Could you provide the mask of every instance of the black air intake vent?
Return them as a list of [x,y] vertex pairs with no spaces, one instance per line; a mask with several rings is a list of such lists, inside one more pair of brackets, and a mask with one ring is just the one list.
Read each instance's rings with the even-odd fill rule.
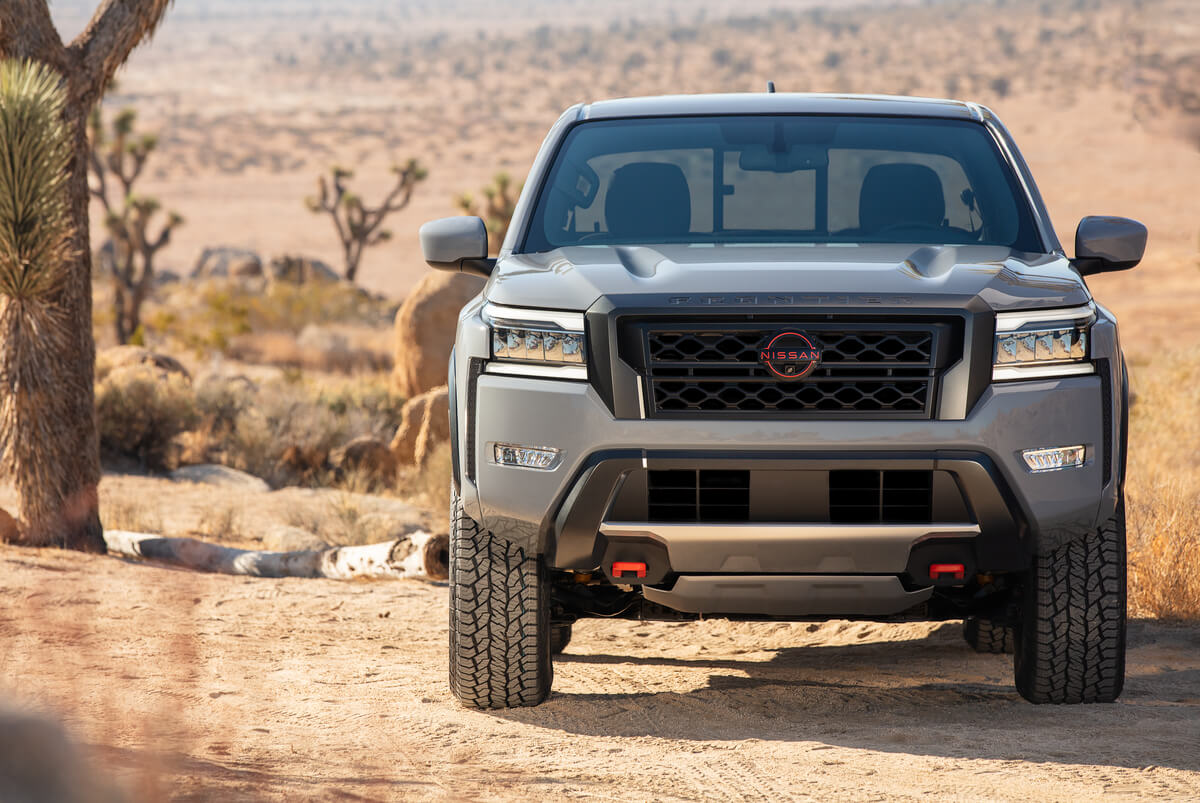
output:
[[749,520],[750,497],[749,470],[653,470],[648,472],[648,511],[650,520],[660,522],[736,522]]
[[884,470],[841,470],[829,472],[830,522],[838,523],[930,523],[932,519],[932,471]]

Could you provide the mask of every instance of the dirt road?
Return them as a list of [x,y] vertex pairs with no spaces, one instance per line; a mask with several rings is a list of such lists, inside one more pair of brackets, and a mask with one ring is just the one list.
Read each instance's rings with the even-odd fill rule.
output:
[[346,583],[314,580],[269,580],[200,575],[97,557],[0,547],[0,700],[58,713],[101,766],[136,796],[190,800],[332,800],[596,798],[624,800],[763,799],[1095,799],[1099,794],[1200,799],[1200,628],[1137,622],[1131,628],[1129,677],[1124,698],[1116,705],[1065,708],[1029,707],[1013,693],[1007,657],[974,655],[961,642],[958,623],[936,625],[699,623],[691,625],[585,622],[556,668],[555,695],[538,709],[491,713],[464,710],[449,699],[445,682],[445,588],[413,582]]

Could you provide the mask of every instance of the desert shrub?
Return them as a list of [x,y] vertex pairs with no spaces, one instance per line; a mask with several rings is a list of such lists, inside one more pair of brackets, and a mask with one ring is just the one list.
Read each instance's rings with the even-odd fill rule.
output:
[[237,348],[253,352],[253,342],[246,339],[268,333],[287,333],[295,337],[308,325],[352,324],[362,327],[386,328],[390,325],[397,307],[393,302],[344,282],[311,282],[298,285],[280,281],[268,284],[265,288],[233,281],[213,281],[199,288],[182,285],[148,312],[145,320],[147,333],[161,339],[175,340],[185,347],[201,353],[215,350],[228,353]]
[[132,459],[151,470],[165,470],[171,462],[171,444],[175,437],[194,426],[198,419],[194,393],[187,379],[177,374],[163,375],[148,367],[135,366],[112,371],[96,387],[96,410],[101,449],[106,456]]
[[315,342],[307,341],[288,332],[279,331],[244,335],[233,338],[223,350],[226,356],[244,363],[332,373],[352,374],[391,371],[394,359],[391,349],[390,333],[385,330],[370,330],[354,340],[340,335]]
[[[197,422],[195,428],[181,439],[186,462],[216,462],[260,476],[275,486],[294,484],[331,484],[337,479],[327,467],[329,452],[363,435],[390,442],[398,424],[403,401],[389,393],[384,377],[376,381],[362,380],[320,384],[302,381],[274,381],[258,387],[243,379],[214,379],[201,384],[195,394]],[[357,484],[359,479],[352,476],[343,478],[338,484]]]

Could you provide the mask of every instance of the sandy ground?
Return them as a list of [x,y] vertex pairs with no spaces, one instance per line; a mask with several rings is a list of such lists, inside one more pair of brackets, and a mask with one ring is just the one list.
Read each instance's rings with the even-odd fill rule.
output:
[[1200,628],[1134,622],[1126,694],[1116,705],[1060,708],[1028,706],[1015,695],[1008,657],[974,655],[960,639],[958,623],[881,625],[864,623],[782,624],[584,622],[556,668],[555,693],[538,709],[488,713],[464,710],[446,692],[446,588],[417,582],[344,583],[318,580],[266,580],[194,574],[108,558],[4,547],[0,551],[0,698],[56,713],[121,785],[137,793],[174,799],[331,800],[598,798],[624,800],[775,799],[1094,799],[1101,795],[1200,799]]

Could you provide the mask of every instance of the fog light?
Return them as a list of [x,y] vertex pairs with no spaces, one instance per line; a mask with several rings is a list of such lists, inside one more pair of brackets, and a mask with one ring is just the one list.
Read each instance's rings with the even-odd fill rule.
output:
[[501,465],[546,470],[553,469],[558,464],[560,456],[560,450],[548,447],[527,447],[509,444],[493,443],[495,462]]
[[1076,446],[1026,450],[1021,453],[1031,472],[1038,473],[1082,466],[1085,458],[1085,446],[1080,445]]

